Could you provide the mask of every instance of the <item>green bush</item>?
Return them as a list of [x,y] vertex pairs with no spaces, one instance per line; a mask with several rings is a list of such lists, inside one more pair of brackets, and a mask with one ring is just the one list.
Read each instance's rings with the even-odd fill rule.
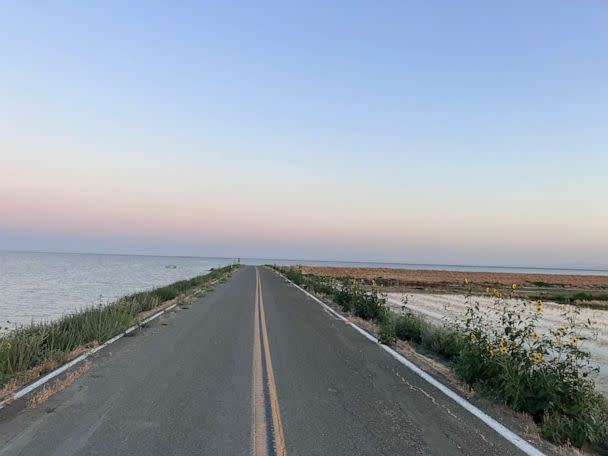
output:
[[397,339],[395,328],[395,320],[391,314],[387,314],[380,319],[379,324],[378,341],[383,344],[391,346],[396,343]]
[[461,323],[466,336],[466,342],[456,362],[455,370],[464,381],[479,388],[517,411],[526,412],[540,425],[542,435],[549,440],[559,444],[568,442],[579,448],[586,442],[591,442],[598,448],[605,444],[600,439],[605,439],[608,422],[596,419],[604,412],[597,408],[598,394],[590,374],[597,370],[589,361],[589,353],[579,347],[578,330],[589,326],[589,322],[580,323],[576,320],[580,310],[574,307],[564,311],[562,327],[542,335],[536,328],[543,311],[543,304],[540,300],[533,304],[527,301],[507,302],[500,293],[496,291],[494,305],[480,310],[479,303],[468,300],[465,318]]
[[442,356],[450,360],[458,357],[463,349],[465,341],[460,330],[447,326],[441,326],[428,324],[423,327],[420,344],[429,350]]
[[352,311],[353,307],[353,295],[349,291],[349,290],[344,288],[340,288],[333,291],[331,296],[333,301],[337,303],[343,310],[348,312]]
[[429,324],[421,317],[412,313],[405,313],[399,317],[396,322],[396,334],[399,339],[407,341],[412,341],[418,343],[422,341],[422,333],[427,330]]
[[353,301],[353,311],[355,315],[363,319],[379,321],[384,314],[386,306],[385,302],[386,302],[385,298],[381,296],[374,290],[367,292],[356,289]]

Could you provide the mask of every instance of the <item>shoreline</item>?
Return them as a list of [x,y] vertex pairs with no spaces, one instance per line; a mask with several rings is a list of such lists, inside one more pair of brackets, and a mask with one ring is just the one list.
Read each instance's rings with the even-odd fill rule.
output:
[[92,307],[66,315],[61,319],[45,323],[35,323],[17,328],[6,333],[0,333],[0,400],[8,401],[15,391],[23,386],[35,381],[48,372],[111,339],[133,326],[143,327],[151,315],[172,305],[182,305],[214,283],[222,280],[240,267],[234,264],[225,267],[213,269],[206,274],[177,282],[158,288],[125,296],[103,306]]

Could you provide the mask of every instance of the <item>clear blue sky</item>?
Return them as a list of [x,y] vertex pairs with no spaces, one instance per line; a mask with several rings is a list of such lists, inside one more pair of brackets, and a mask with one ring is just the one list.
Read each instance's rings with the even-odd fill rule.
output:
[[0,123],[0,156],[8,176],[0,186],[0,248],[176,253],[368,260],[510,264],[608,264],[608,4],[603,1],[551,1],[525,2],[403,2],[281,2],[219,3],[87,2],[5,3],[0,20]]

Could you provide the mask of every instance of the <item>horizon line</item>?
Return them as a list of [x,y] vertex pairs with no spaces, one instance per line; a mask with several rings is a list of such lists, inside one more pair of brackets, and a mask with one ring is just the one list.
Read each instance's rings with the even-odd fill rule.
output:
[[505,266],[493,265],[459,264],[441,263],[422,263],[408,262],[357,260],[341,260],[337,259],[333,260],[307,259],[259,257],[210,256],[190,255],[135,254],[131,253],[112,253],[61,251],[0,249],[0,252],[17,253],[63,254],[74,255],[95,255],[118,256],[139,256],[146,257],[179,258],[214,259],[263,260],[297,262],[299,261],[313,263],[335,263],[352,264],[410,266],[463,268],[513,269],[573,271],[608,272],[608,267],[569,267],[543,266],[503,265]]

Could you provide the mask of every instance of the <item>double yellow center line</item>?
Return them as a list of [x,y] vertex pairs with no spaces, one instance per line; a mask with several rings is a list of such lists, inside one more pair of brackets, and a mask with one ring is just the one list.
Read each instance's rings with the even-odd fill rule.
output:
[[256,267],[256,284],[254,318],[254,325],[252,389],[252,438],[251,447],[253,456],[287,456],[274,375],[270,353],[267,332],[261,281],[259,272]]

